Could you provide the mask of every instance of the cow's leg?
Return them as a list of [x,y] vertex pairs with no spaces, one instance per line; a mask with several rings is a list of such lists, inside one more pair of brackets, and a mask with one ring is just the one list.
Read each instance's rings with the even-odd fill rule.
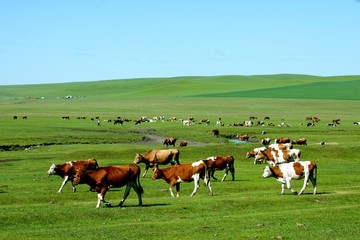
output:
[[287,190],[288,188],[292,193],[297,194],[297,191],[296,191],[291,188],[291,184],[290,183],[291,179],[286,179]]
[[235,169],[233,165],[230,166],[230,170],[232,177],[232,181],[236,180],[235,179]]
[[70,179],[72,185],[73,191],[74,192],[76,192],[76,186],[74,184],[74,179],[72,176]]
[[214,176],[215,170],[215,169],[211,169],[211,177],[215,180],[219,180]]
[[226,177],[228,174],[229,169],[229,165],[227,164],[226,166],[224,175],[221,181],[224,181]]
[[98,202],[96,208],[99,208],[100,207],[100,203],[102,202],[108,207],[112,206],[111,205],[109,202],[105,201],[105,196],[108,188],[109,187],[106,186],[102,187],[100,192],[98,192]]
[[303,186],[298,194],[299,195],[301,195],[305,189],[308,184],[309,178],[309,174],[308,173],[306,174],[305,172],[304,182]]
[[309,178],[312,184],[314,189],[313,192],[314,195],[317,193],[316,180],[311,174],[309,177]]
[[119,207],[123,207],[122,206],[124,202],[128,196],[133,185],[134,184],[136,184],[132,182],[128,182],[127,186],[126,184],[126,189],[125,189],[123,197],[119,204]]
[[139,204],[137,205],[141,206],[142,204],[142,196],[143,190],[141,186],[140,186],[135,182],[134,181],[132,188],[133,186],[133,188],[137,194],[138,198],[138,199]]
[[177,183],[173,185],[173,184],[170,185],[169,190],[172,197],[176,197],[175,196],[172,190],[175,185],[176,185],[177,195],[178,198],[179,196],[178,192],[179,190],[178,191],[179,187],[178,185],[180,184]]
[[195,195],[199,187],[199,181],[200,177],[198,173],[193,175],[194,183],[194,189],[191,195],[191,197]]
[[149,166],[150,165],[146,165],[146,167],[142,176],[144,178],[147,172],[148,172]]
[[205,175],[204,181],[205,185],[207,185],[209,190],[211,194],[212,197],[213,195],[213,194],[210,182],[210,177],[208,180]]
[[69,179],[69,176],[65,176],[60,188],[58,191],[58,193],[61,193],[62,190],[65,185]]

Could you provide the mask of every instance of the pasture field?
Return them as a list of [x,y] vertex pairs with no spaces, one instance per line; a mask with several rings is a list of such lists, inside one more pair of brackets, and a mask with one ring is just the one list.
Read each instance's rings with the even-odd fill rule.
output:
[[[360,120],[359,76],[320,77],[301,75],[271,75],[267,76],[240,76],[184,77],[165,79],[112,80],[94,82],[14,86],[0,86],[0,210],[0,239],[66,239],[70,238],[93,239],[316,239],[355,239],[360,237],[360,209],[359,146],[360,126],[352,124]],[[232,155],[235,159],[235,182],[229,175],[224,182],[210,181],[215,196],[210,196],[206,187],[201,183],[198,193],[192,198],[193,183],[181,183],[180,198],[171,198],[165,180],[151,180],[152,170],[140,181],[144,189],[143,206],[138,207],[136,194],[132,190],[122,209],[117,207],[125,189],[110,189],[106,197],[113,207],[95,209],[97,194],[88,190],[88,186],[78,185],[76,194],[72,192],[70,182],[65,187],[62,193],[56,193],[62,181],[59,176],[47,176],[47,170],[53,162],[57,164],[72,160],[96,158],[100,166],[129,164],[133,162],[136,153],[142,153],[155,148],[165,148],[160,140],[172,136],[190,142],[187,147],[180,148],[180,163],[188,163],[216,155]],[[259,140],[265,138],[289,137],[294,140],[305,136],[309,145],[297,147],[302,151],[301,160],[314,160],[318,165],[318,194],[313,196],[311,183],[306,189],[304,195],[280,194],[281,186],[275,179],[261,179],[264,165],[253,165],[253,159],[245,159],[246,152],[260,146]],[[133,120],[142,117],[165,116],[165,121],[147,122],[136,125],[132,122],[125,122],[123,126],[103,121],[119,117]],[[236,127],[228,125],[248,120],[251,115],[259,118],[255,121],[270,117],[265,123],[275,123],[275,127],[266,126]],[[238,144],[228,141],[238,134],[249,134],[252,141]],[[318,117],[322,120],[313,127],[306,127],[308,116]],[[193,126],[183,126],[179,120],[193,117],[196,121]],[[334,128],[325,126],[338,117],[342,122]],[[300,190],[303,181],[292,181],[293,189]],[[98,115],[101,121],[99,125],[89,119]],[[215,126],[216,121],[220,116],[225,126]],[[213,136],[211,132],[215,128],[219,129],[220,137]],[[221,180],[224,171],[218,171],[214,174]],[[210,120],[210,125],[199,123],[206,118]],[[63,120],[62,116],[69,116],[70,120]],[[166,121],[175,116],[177,121]],[[142,173],[145,167],[141,164]]]

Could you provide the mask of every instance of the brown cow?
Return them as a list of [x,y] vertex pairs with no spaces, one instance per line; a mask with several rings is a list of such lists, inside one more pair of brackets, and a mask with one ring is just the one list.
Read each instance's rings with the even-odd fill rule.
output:
[[145,177],[146,173],[147,173],[148,169],[160,164],[165,165],[169,163],[171,163],[171,165],[175,165],[179,164],[179,159],[180,151],[176,149],[154,149],[142,154],[136,154],[134,161],[135,164],[138,164],[142,162],[145,163],[146,167],[142,177]]
[[81,169],[85,169],[87,170],[94,169],[98,168],[98,165],[96,159],[88,159],[90,160],[73,161],[67,162],[63,164],[57,164],[59,165],[52,164],[49,169],[47,173],[49,174],[47,175],[58,175],[62,178],[64,179],[59,190],[57,191],[60,193],[67,182],[70,180],[72,184],[73,190],[74,193],[76,190],[76,188],[73,182],[76,172],[80,170]]
[[291,142],[290,138],[284,137],[276,139],[275,138],[274,143],[280,144],[278,143],[290,143]]
[[209,157],[205,160],[204,161],[207,166],[208,176],[209,180],[210,179],[210,175],[213,179],[217,180],[217,179],[214,175],[215,171],[218,170],[224,170],[225,168],[225,172],[223,177],[221,181],[224,181],[228,174],[229,169],[232,176],[232,181],[234,181],[234,175],[235,171],[234,166],[234,157],[232,156],[211,156],[213,157]]
[[249,136],[246,134],[241,134],[243,135],[238,135],[236,136],[239,140],[244,141],[248,141],[250,137],[251,136]]
[[205,185],[207,185],[211,194],[213,194],[210,184],[210,179],[207,179],[206,174],[206,164],[201,160],[190,164],[182,164],[166,168],[160,169],[156,167],[153,174],[152,178],[153,180],[158,179],[163,179],[169,184],[170,188],[169,188],[171,196],[175,197],[172,190],[175,185],[176,187],[176,197],[179,197],[180,185],[181,182],[190,182],[194,181],[195,186],[191,196],[195,195],[199,187],[199,182],[200,178],[204,180]]
[[97,169],[86,171],[79,171],[76,175],[74,182],[75,185],[82,184],[84,183],[89,185],[91,188],[96,190],[98,194],[98,200],[96,208],[99,208],[101,201],[107,206],[111,206],[109,202],[105,201],[105,196],[110,186],[113,187],[119,187],[126,186],[123,197],[118,206],[121,207],[130,193],[131,188],[133,188],[137,194],[138,198],[138,205],[141,206],[142,204],[142,199],[143,189],[140,183],[140,167],[134,164],[131,164],[126,166],[115,166],[101,167]]
[[295,145],[295,144],[300,145],[307,145],[307,140],[304,138],[300,138],[297,140],[292,140],[292,142],[291,143]]
[[175,147],[175,144],[177,139],[173,137],[168,137],[170,138],[166,138],[163,140],[163,144],[166,145],[167,148],[170,144],[171,145]]
[[179,145],[179,147],[183,147],[187,146],[188,142],[186,141],[181,141]]

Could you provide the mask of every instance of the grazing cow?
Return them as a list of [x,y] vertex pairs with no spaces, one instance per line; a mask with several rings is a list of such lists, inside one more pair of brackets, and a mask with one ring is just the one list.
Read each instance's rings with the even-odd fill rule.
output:
[[317,166],[315,162],[309,161],[300,161],[298,162],[285,163],[275,166],[267,166],[264,168],[264,172],[262,176],[263,178],[267,178],[272,176],[276,178],[282,185],[282,189],[281,194],[284,194],[285,184],[287,188],[293,193],[297,194],[297,192],[291,188],[290,183],[292,179],[298,180],[304,178],[304,182],[303,186],[298,194],[298,195],[302,194],[308,184],[309,179],[313,186],[313,194],[316,195],[316,188]]
[[307,145],[307,140],[304,138],[300,138],[297,140],[292,140],[291,144],[296,145]]
[[299,161],[300,159],[301,152],[299,149],[281,150],[276,150],[272,148],[267,148],[266,150],[258,152],[255,157],[255,161],[259,161],[263,159],[267,160],[268,164],[271,165],[275,165],[281,163],[289,162],[294,161]]
[[[252,151],[246,153],[246,157],[245,155],[246,158],[255,157],[258,152],[266,150],[266,147],[265,146],[263,147],[254,148]],[[262,160],[257,161],[255,160],[254,159],[254,164],[259,164],[257,163],[261,164],[262,162]]]
[[95,189],[98,194],[98,199],[97,203],[96,208],[99,208],[101,201],[107,206],[111,206],[109,202],[105,201],[105,196],[110,186],[111,187],[119,187],[126,186],[123,197],[118,206],[121,207],[128,196],[130,192],[131,188],[133,188],[137,194],[138,198],[138,203],[140,207],[142,204],[142,199],[143,189],[140,183],[140,167],[134,164],[131,164],[126,166],[115,166],[101,167],[97,169],[86,171],[79,171],[76,175],[74,182],[75,185],[84,183],[89,185],[91,189]]
[[113,123],[114,123],[114,125],[118,124],[123,125],[123,122],[125,122],[121,119],[115,119]]
[[213,194],[210,184],[210,179],[207,179],[206,174],[206,164],[201,160],[190,164],[182,164],[161,169],[155,167],[152,178],[153,180],[158,179],[163,179],[169,184],[169,188],[171,196],[175,198],[175,196],[172,190],[175,185],[176,187],[176,197],[179,197],[180,185],[181,182],[190,182],[194,181],[194,189],[191,195],[191,197],[195,195],[199,187],[199,182],[200,178],[204,180],[205,185],[207,185],[211,194]]
[[356,125],[360,125],[360,122],[355,122],[352,124]]
[[191,120],[183,120],[182,122],[184,126],[189,126],[193,125],[193,121]]
[[179,145],[179,147],[183,147],[187,146],[188,142],[186,141],[181,141]]
[[335,124],[339,125],[340,123],[340,119],[334,119],[333,118],[332,123]]
[[336,127],[337,125],[333,123],[329,123],[328,125],[327,123],[327,127]]
[[308,122],[307,125],[307,127],[314,127],[316,125],[314,123]]
[[219,136],[219,130],[217,129],[213,129],[212,132],[213,135],[217,137]]
[[291,142],[290,138],[284,137],[276,139],[274,141],[275,144],[286,143],[290,143]]
[[164,165],[170,163],[172,164],[170,165],[175,165],[179,164],[179,159],[180,151],[176,149],[166,149],[162,150],[156,149],[154,149],[142,154],[136,154],[134,161],[135,164],[138,164],[142,162],[145,163],[146,167],[142,177],[146,177],[145,176],[149,168],[151,167],[151,168],[160,164]]
[[70,180],[72,184],[73,190],[74,193],[76,190],[76,188],[73,182],[76,172],[82,169],[89,170],[98,168],[98,165],[96,159],[88,159],[90,160],[73,161],[67,162],[63,164],[57,164],[59,165],[52,164],[49,169],[47,173],[49,174],[47,175],[58,175],[63,178],[63,181],[59,190],[57,191],[60,193],[67,182]]
[[205,160],[204,161],[207,167],[208,175],[208,179],[210,179],[210,175],[213,179],[217,180],[217,179],[214,175],[215,171],[218,170],[224,170],[225,168],[225,172],[223,177],[221,181],[224,181],[228,174],[229,169],[232,176],[232,181],[234,181],[234,175],[235,171],[234,166],[234,157],[232,156],[211,156],[213,157],[209,157]]
[[163,144],[166,145],[167,148],[170,144],[171,145],[175,147],[175,144],[177,139],[173,137],[167,137],[169,138],[165,138],[163,141]]
[[250,121],[244,121],[244,126],[247,127],[252,127],[253,126],[253,122],[249,120]]
[[236,136],[239,140],[244,141],[248,141],[250,137],[251,136],[249,136],[246,134],[241,134],[243,135],[238,135]]

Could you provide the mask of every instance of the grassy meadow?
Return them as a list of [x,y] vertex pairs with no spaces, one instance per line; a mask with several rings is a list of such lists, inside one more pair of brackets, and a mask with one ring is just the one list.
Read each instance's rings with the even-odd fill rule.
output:
[[[360,126],[352,124],[360,120],[360,76],[343,76],[325,77],[285,75],[186,77],[122,80],[108,80],[92,82],[11,86],[0,86],[0,210],[0,239],[64,239],[74,237],[84,239],[316,239],[354,239],[360,236],[360,187],[359,172],[360,160],[357,151],[359,147]],[[165,148],[160,139],[172,136],[190,143],[187,147],[180,148],[180,163],[189,163],[215,155],[232,155],[235,159],[235,182],[229,175],[224,182],[210,181],[215,196],[210,196],[206,187],[201,184],[198,193],[192,198],[193,183],[181,183],[180,198],[171,198],[165,180],[151,180],[152,170],[140,181],[144,189],[143,200],[144,206],[138,207],[136,193],[132,191],[121,209],[116,206],[121,200],[124,189],[111,189],[105,197],[114,207],[95,209],[97,198],[96,193],[88,191],[88,186],[79,185],[75,194],[68,183],[61,194],[57,193],[62,180],[59,176],[47,176],[47,171],[52,163],[60,164],[67,161],[96,158],[100,166],[129,164],[133,162],[136,153],[142,153],[155,148]],[[306,189],[304,195],[293,195],[288,191],[280,196],[281,184],[274,179],[261,179],[264,165],[253,165],[253,159],[245,159],[246,152],[260,146],[259,140],[265,137],[275,138],[288,137],[295,139],[306,137],[308,146],[297,146],[302,151],[301,160],[314,160],[318,165],[318,194],[313,196],[311,183]],[[164,115],[165,121],[146,122],[136,125],[133,121],[127,122],[122,126],[105,121],[118,117],[134,120],[143,116],[150,118]],[[275,123],[275,127],[266,126],[236,127],[228,125],[248,120],[250,116],[256,116],[260,120],[270,117],[265,123]],[[228,140],[238,134],[247,134],[251,136],[251,142],[236,144]],[[322,119],[313,127],[306,127],[308,116]],[[196,121],[194,126],[183,126],[180,120],[193,117]],[[342,120],[335,128],[325,126],[338,118]],[[299,191],[303,181],[292,181],[293,188]],[[221,135],[217,138],[211,134],[213,128],[219,129]],[[216,121],[220,116],[225,126],[215,126]],[[202,119],[210,119],[210,125],[200,124]],[[224,171],[218,171],[214,174],[221,180]],[[99,117],[102,122],[90,121],[92,117]],[[175,116],[176,122],[166,121]],[[62,116],[69,116],[70,120],[63,120]]]

